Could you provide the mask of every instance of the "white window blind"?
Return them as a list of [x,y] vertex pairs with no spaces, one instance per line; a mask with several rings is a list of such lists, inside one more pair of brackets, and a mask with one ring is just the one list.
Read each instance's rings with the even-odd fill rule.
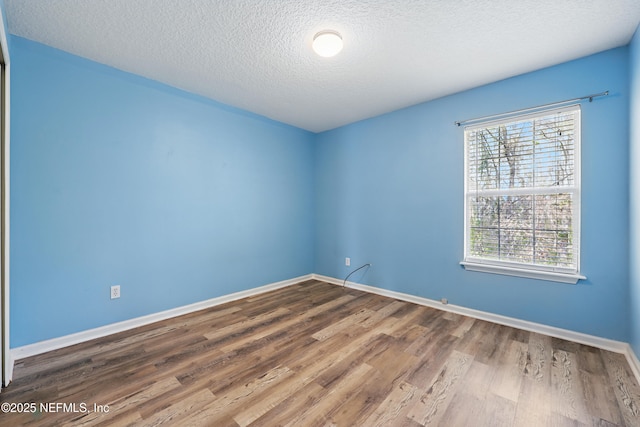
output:
[[[476,125],[465,128],[465,258],[462,264],[467,268],[479,265],[481,271],[492,271],[488,266],[497,267],[493,272],[539,278],[548,278],[535,272],[551,272],[550,281],[560,276],[559,281],[576,282],[579,277],[580,165],[580,109],[578,105]],[[561,275],[572,275],[567,281]]]

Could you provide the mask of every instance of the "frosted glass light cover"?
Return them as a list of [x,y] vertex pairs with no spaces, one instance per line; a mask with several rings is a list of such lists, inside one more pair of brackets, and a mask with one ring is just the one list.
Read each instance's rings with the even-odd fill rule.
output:
[[312,46],[314,51],[321,57],[331,57],[336,55],[342,50],[343,46],[343,42],[341,37],[339,33],[332,31],[323,31],[315,35]]

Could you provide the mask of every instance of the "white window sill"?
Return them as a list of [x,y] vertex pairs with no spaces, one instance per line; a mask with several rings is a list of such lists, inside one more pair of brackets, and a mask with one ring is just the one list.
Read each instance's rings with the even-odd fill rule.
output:
[[571,273],[563,273],[548,271],[535,270],[480,263],[463,261],[459,263],[467,270],[488,273],[506,275],[543,280],[559,282],[571,284],[576,284],[578,280],[584,280],[587,278],[579,274]]

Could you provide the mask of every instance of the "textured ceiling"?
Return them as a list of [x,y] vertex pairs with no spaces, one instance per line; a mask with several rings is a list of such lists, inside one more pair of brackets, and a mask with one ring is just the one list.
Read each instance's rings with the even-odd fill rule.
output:
[[[640,21],[640,0],[286,0],[4,0],[9,32],[123,70],[140,75],[295,126],[318,132],[512,76],[627,44]],[[339,55],[330,59],[318,57],[310,49],[313,35],[323,29],[338,30],[342,35],[346,46]]]

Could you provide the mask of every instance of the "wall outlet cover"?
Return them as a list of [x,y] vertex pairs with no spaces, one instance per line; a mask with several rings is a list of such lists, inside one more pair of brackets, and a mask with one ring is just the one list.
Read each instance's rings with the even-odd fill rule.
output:
[[111,299],[115,299],[120,298],[120,285],[113,285],[115,286],[111,286],[111,291],[110,296],[111,294]]

